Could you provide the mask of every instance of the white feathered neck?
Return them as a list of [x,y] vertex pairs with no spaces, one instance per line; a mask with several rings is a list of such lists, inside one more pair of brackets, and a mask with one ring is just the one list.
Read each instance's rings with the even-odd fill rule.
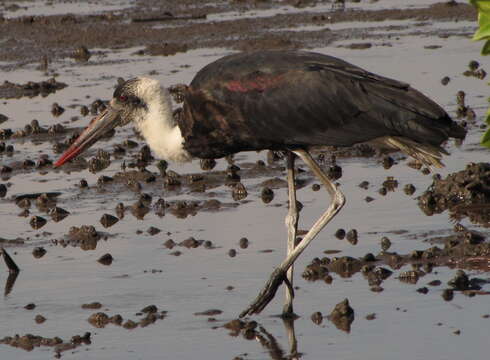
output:
[[135,126],[142,134],[151,149],[155,154],[159,158],[172,161],[183,162],[191,160],[191,156],[183,147],[184,140],[180,129],[173,117],[170,93],[156,80],[148,78],[139,78],[135,90],[135,94],[146,103],[147,109],[140,111],[135,117]]

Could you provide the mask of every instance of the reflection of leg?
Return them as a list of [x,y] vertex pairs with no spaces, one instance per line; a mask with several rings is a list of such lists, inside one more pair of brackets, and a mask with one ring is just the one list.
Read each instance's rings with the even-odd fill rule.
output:
[[283,322],[285,326],[289,344],[289,351],[290,355],[286,358],[293,360],[299,359],[297,345],[297,341],[295,333],[294,323],[295,319],[290,317],[291,318],[283,318]]
[[[298,220],[299,216],[296,201],[295,177],[294,164],[296,155],[292,152],[288,152],[287,157],[287,172],[288,186],[289,208],[288,214],[285,221],[288,231],[287,256],[293,251],[295,244]],[[292,290],[293,288],[293,277],[294,265],[292,265],[287,271],[287,278],[292,287],[286,287],[286,295],[283,310],[283,314],[285,317],[289,317],[293,315],[293,300],[294,294]]]
[[328,178],[323,172],[319,166],[305,150],[296,150],[295,153],[305,162],[324,185],[326,189],[332,197],[332,201],[330,205],[324,213],[315,223],[301,241],[278,267],[274,270],[265,286],[251,305],[240,314],[240,317],[261,312],[273,298],[279,286],[284,281],[288,287],[292,288],[287,278],[286,273],[293,263],[327,223],[336,215],[345,203],[345,198],[341,191]]

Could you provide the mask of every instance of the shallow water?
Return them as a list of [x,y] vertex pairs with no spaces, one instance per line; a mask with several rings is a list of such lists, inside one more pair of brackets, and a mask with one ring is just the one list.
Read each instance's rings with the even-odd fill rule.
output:
[[[266,206],[260,199],[261,183],[271,176],[242,179],[250,194],[236,208],[214,212],[201,212],[182,220],[168,213],[161,219],[151,212],[139,221],[127,211],[124,219],[104,230],[98,219],[105,213],[114,214],[116,203],[133,204],[140,195],[130,191],[100,193],[93,188],[100,175],[112,176],[120,170],[121,160],[116,160],[107,169],[95,175],[86,170],[67,173],[64,168],[41,175],[38,171],[11,177],[7,199],[20,194],[35,192],[60,191],[58,205],[72,214],[58,224],[32,206],[31,214],[45,216],[49,222],[39,230],[30,229],[29,218],[16,216],[21,210],[12,201],[0,199],[1,237],[11,239],[19,237],[27,239],[26,245],[7,248],[22,270],[11,293],[0,301],[0,336],[30,333],[67,339],[76,334],[92,331],[92,344],[63,353],[63,359],[232,359],[238,355],[246,359],[275,358],[258,342],[228,336],[228,330],[212,328],[235,318],[256,294],[273,268],[285,255],[286,188],[276,189],[274,200]],[[313,257],[324,257],[323,250],[339,250],[341,255],[359,257],[369,252],[378,253],[380,237],[388,236],[393,244],[390,250],[403,253],[432,246],[424,241],[426,232],[448,234],[454,225],[446,213],[427,218],[418,207],[416,198],[432,183],[431,177],[405,166],[406,161],[396,156],[400,163],[385,171],[376,159],[338,159],[344,173],[339,182],[347,198],[346,206],[297,261],[295,310],[300,316],[295,325],[299,351],[302,358],[373,359],[454,359],[470,355],[480,359],[487,354],[487,334],[490,320],[481,317],[489,312],[487,296],[466,297],[458,292],[451,303],[441,299],[441,291],[456,270],[440,266],[413,286],[397,280],[398,272],[411,269],[407,265],[383,282],[384,292],[374,293],[359,273],[347,279],[333,273],[333,284],[309,282],[298,276]],[[69,108],[71,104],[87,104],[98,98],[109,99],[118,76],[128,78],[157,71],[156,77],[167,84],[188,83],[201,66],[232,52],[226,49],[201,49],[166,57],[137,56],[134,49],[115,51],[99,49],[100,54],[84,65],[68,61],[51,64],[58,74],[57,80],[70,86],[45,98],[9,100],[2,104],[1,112],[11,118],[1,126],[18,130],[35,118],[44,126],[64,121],[69,126],[85,126],[88,117],[71,122],[70,117],[79,116],[79,107]],[[343,58],[376,73],[407,82],[431,97],[454,115],[456,91],[465,90],[468,103],[475,111],[480,122],[485,111],[486,82],[461,75],[471,58],[487,64],[478,54],[481,44],[471,42],[467,37],[442,38],[430,35],[439,25],[424,27],[427,35],[401,36],[392,40],[392,47],[376,46],[362,51],[338,47],[342,42],[314,50]],[[169,312],[167,317],[147,327],[128,330],[112,325],[97,330],[86,321],[91,313],[101,311],[137,320],[137,313],[149,303]],[[461,148],[450,143],[441,176],[462,169],[469,162],[488,161],[488,151],[477,146],[481,130],[472,129]],[[91,224],[112,236],[98,242],[96,250],[83,252],[79,247],[51,245],[51,240],[63,238],[70,226]],[[316,310],[326,315],[344,298],[348,298],[356,316],[350,334],[342,332],[326,319],[320,327],[309,319]],[[282,320],[272,315],[280,314],[282,298],[279,294],[262,314],[253,318],[275,338],[287,357],[288,339]],[[324,191],[314,192],[309,185],[298,191],[298,198],[306,206],[301,213],[300,229],[307,229],[326,207],[328,199]],[[35,143],[28,139],[11,141],[16,150],[12,157],[0,155],[2,163],[38,158],[40,151],[56,159],[50,142]],[[30,352],[0,345],[0,356],[6,359],[44,359],[53,357],[52,348],[37,348]],[[215,249],[177,247],[183,255],[171,256],[163,244],[169,238],[179,242],[191,236],[213,242]],[[170,200],[205,200],[212,198],[209,192],[177,194],[142,183],[144,192]],[[31,66],[19,71],[2,73],[3,79],[18,82],[44,80],[46,76]],[[338,228],[359,230],[359,243],[355,246],[332,236]],[[93,147],[110,150],[114,144],[134,135],[131,128],[119,129],[116,136]],[[266,161],[266,152],[238,154],[236,164],[243,168],[259,159]],[[387,176],[394,176],[399,182],[398,190],[383,197],[377,191]],[[201,172],[198,161],[184,165],[172,164],[169,168],[181,174]],[[227,186],[220,186],[212,190],[214,197],[224,203],[235,203]],[[209,309],[222,309],[215,323],[193,313]],[[440,287],[432,287],[426,296],[414,291],[435,278],[443,281]],[[65,107],[65,114],[55,119],[49,112],[54,101]],[[96,259],[108,252],[115,258],[111,266],[102,266]],[[34,246],[44,246],[48,253],[39,260],[31,256]],[[80,305],[95,301],[103,303],[102,310],[83,310]],[[411,197],[401,191],[406,183],[413,183],[418,190]],[[242,236],[251,240],[248,249],[239,249],[238,242]],[[74,186],[84,177],[92,189],[81,190]],[[145,232],[152,225],[163,231],[152,237]],[[41,314],[48,319],[43,325],[34,323],[35,314]],[[489,235],[489,231],[464,221],[464,225]],[[469,275],[488,279],[488,273],[468,271]],[[371,182],[367,191],[356,186],[363,180]],[[451,82],[443,87],[439,79],[450,75]],[[22,308],[31,301],[37,305],[31,312]],[[226,161],[219,160],[217,170],[227,169]],[[235,258],[228,257],[228,250],[234,248],[238,253]],[[443,46],[435,51],[423,47],[435,44]],[[365,316],[376,312],[376,320],[367,321]],[[0,283],[7,278],[7,270],[0,272]],[[364,199],[368,195],[376,199],[368,204]],[[452,334],[459,328],[462,335]],[[155,165],[148,170],[157,172]]]

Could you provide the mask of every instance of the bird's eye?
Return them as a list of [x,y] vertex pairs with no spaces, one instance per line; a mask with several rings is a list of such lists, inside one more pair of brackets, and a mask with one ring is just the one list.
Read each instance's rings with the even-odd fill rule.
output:
[[120,95],[119,98],[120,101],[122,102],[126,102],[128,98],[128,97],[124,95]]

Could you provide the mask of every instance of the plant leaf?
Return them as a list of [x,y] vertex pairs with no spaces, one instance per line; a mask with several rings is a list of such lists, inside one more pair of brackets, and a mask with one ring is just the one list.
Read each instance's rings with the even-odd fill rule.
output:
[[483,135],[480,142],[483,146],[490,148],[490,108],[487,112],[486,122],[489,127],[488,127],[486,131]]
[[474,6],[481,12],[485,12],[490,13],[490,2],[487,0],[470,0],[470,3]]
[[483,47],[482,46],[481,54],[484,55],[490,55],[490,39],[487,39],[485,43]]
[[479,28],[474,35],[473,38],[474,41],[485,39],[490,39],[490,9],[488,13],[480,12],[478,16]]

